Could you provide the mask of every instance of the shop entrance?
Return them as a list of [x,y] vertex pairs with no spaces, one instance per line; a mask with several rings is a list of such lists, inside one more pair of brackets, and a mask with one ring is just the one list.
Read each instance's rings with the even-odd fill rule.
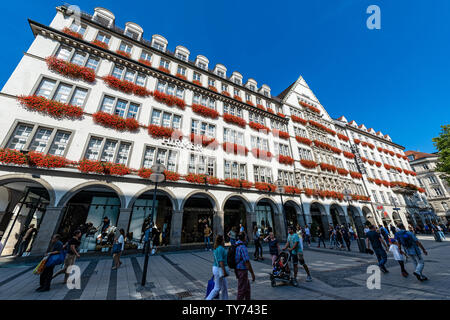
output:
[[230,240],[228,235],[229,231],[233,229],[238,234],[241,224],[244,228],[244,230],[247,230],[247,212],[246,207],[242,199],[236,197],[232,197],[226,201],[224,208],[224,229],[225,241],[229,242]]
[[[258,229],[259,233],[265,237],[272,231],[276,235],[274,224],[275,219],[274,214],[274,209],[270,203],[262,200],[257,203],[255,211],[256,217],[256,221],[255,223]],[[247,232],[250,233],[253,231],[253,226],[252,229]]]
[[370,212],[372,211],[366,207],[363,208],[363,213],[366,220],[366,225],[372,225],[377,226],[374,215]]
[[363,239],[361,238],[365,238],[364,231],[363,223],[361,217],[358,213],[356,208],[349,206],[348,209],[348,215],[350,222],[351,225],[353,229],[357,234],[358,238]]
[[42,220],[45,214],[46,209],[49,204],[49,194],[47,190],[38,184],[33,182],[13,182],[0,187],[3,193],[8,194],[8,203],[1,204],[5,208],[5,212],[0,222],[0,239],[3,249],[0,253],[1,256],[9,256],[11,255],[24,256],[28,255],[31,250]]
[[286,217],[287,226],[290,226],[297,227],[297,225],[299,225],[297,210],[297,208],[296,204],[293,204],[289,201],[284,204],[284,210]]
[[181,243],[204,243],[204,232],[206,225],[213,230],[214,216],[214,209],[210,199],[206,196],[198,195],[194,195],[187,200],[183,208],[183,224],[181,238]]
[[83,235],[81,241],[80,252],[95,251],[109,251],[113,244],[121,204],[117,194],[113,192],[92,190],[85,190],[78,193],[71,198],[64,208],[64,212],[63,219],[59,227],[58,233],[61,235],[63,243],[72,237],[74,231],[78,229],[82,231]]
[[328,225],[329,223],[325,215],[325,209],[321,204],[317,203],[313,203],[311,206],[310,211],[312,221],[310,229],[311,231],[312,236],[317,236],[317,227],[320,227],[321,231],[328,237]]
[[394,223],[397,227],[398,225],[403,223],[400,216],[399,212],[396,210],[395,209],[392,213],[392,215],[394,222]]
[[332,218],[332,222],[334,226],[341,225],[345,225],[346,223],[346,222],[343,210],[338,205],[334,204],[330,207],[330,214]]

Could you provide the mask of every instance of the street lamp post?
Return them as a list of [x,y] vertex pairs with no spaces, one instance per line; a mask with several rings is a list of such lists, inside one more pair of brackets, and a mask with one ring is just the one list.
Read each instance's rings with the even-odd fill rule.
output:
[[287,232],[287,222],[284,205],[282,194],[283,190],[283,181],[282,179],[278,179],[277,182],[278,188],[278,192],[279,190],[281,200],[282,212],[284,220],[285,228],[285,232]]
[[[149,180],[155,183],[152,205],[152,211],[151,215],[150,224],[151,226],[153,223],[153,218],[155,213],[155,209],[157,192],[158,183],[164,182],[166,178],[164,173],[165,169],[164,165],[160,164],[157,164],[151,167],[152,173]],[[141,283],[142,286],[145,286],[147,277],[148,262],[149,258],[150,236],[146,239],[145,248],[145,256],[144,265]]]
[[[364,240],[360,235],[360,231],[358,227],[355,222],[355,220],[352,215],[350,218],[352,219],[354,227],[358,237],[357,242],[359,250],[361,253],[365,253],[366,252],[366,248]],[[347,201],[349,206],[352,200],[352,198],[349,190],[345,188],[344,193],[344,200],[346,200]],[[349,216],[349,207],[347,209],[347,213]]]

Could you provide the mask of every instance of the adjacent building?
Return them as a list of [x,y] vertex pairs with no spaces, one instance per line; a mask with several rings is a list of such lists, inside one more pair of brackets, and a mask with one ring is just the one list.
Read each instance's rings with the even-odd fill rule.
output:
[[[285,238],[287,224],[309,224],[327,231],[329,224],[352,224],[361,236],[366,221],[377,224],[416,223],[408,210],[408,204],[395,194],[417,195],[417,181],[401,146],[391,141],[390,137],[345,119],[332,119],[301,76],[278,96],[273,95],[270,87],[235,71],[231,72],[222,64],[210,65],[209,59],[202,55],[192,56],[187,48],[179,46],[170,52],[167,39],[160,35],[153,35],[149,41],[144,38],[144,30],[136,23],[128,22],[123,30],[115,25],[115,15],[104,8],[96,8],[93,15],[82,13],[78,16],[66,6],[60,6],[50,26],[29,20],[35,39],[1,91],[0,146],[0,230],[3,256],[28,252],[39,255],[46,250],[52,234],[58,233],[67,239],[75,229],[87,230],[82,242],[82,251],[109,250],[108,232],[121,227],[127,232],[131,249],[142,243],[142,232],[152,220],[162,232],[164,242],[174,248],[202,242],[204,229],[207,223],[216,234],[227,234],[231,228],[242,224],[250,232],[255,227],[264,232],[274,231],[280,239]],[[158,185],[154,216],[152,210],[155,185],[149,179],[154,164],[164,164],[166,181]]]

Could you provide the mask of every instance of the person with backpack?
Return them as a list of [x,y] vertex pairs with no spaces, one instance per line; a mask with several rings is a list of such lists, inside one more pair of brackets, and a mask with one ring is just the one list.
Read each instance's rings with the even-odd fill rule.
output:
[[316,247],[320,248],[321,241],[323,243],[323,247],[326,248],[325,242],[324,239],[324,235],[320,226],[317,226],[317,230],[316,233],[317,231],[318,241],[318,246]]
[[377,232],[374,225],[370,225],[369,230],[366,234],[366,244],[367,248],[369,248],[369,244],[371,244],[374,252],[375,252],[380,270],[384,273],[387,273],[388,271],[385,266],[385,265],[387,261],[387,255],[385,250],[388,250],[387,245],[382,237],[380,233]]
[[403,246],[408,256],[412,259],[415,266],[415,270],[413,273],[419,281],[424,281],[429,279],[422,273],[424,266],[424,260],[421,254],[420,248],[424,254],[428,256],[428,253],[422,244],[412,232],[406,230],[403,224],[398,225],[399,231],[395,234],[395,238],[398,242],[400,251]]
[[380,225],[379,228],[380,232],[384,239],[386,243],[389,243],[389,232],[384,226]]
[[68,268],[73,265],[74,265],[77,257],[78,257],[79,259],[80,255],[78,252],[78,248],[81,244],[80,239],[82,235],[82,233],[80,230],[76,230],[73,234],[73,236],[66,244],[64,249],[67,253],[64,262],[64,267],[53,275],[53,278],[63,273],[65,274],[63,283],[66,284],[69,276],[69,273],[67,273]]
[[221,293],[221,300],[228,300],[228,289],[227,278],[226,278],[229,274],[227,263],[227,252],[224,246],[225,244],[223,235],[217,235],[215,240],[213,254],[214,260],[212,269],[214,277],[214,287],[206,298],[206,300],[212,300]]
[[227,261],[230,268],[235,270],[235,274],[238,281],[238,285],[237,296],[236,300],[250,300],[251,295],[251,291],[250,284],[248,277],[248,272],[250,272],[252,277],[252,281],[255,282],[255,275],[251,265],[249,256],[247,248],[244,242],[246,238],[246,233],[240,232],[238,236],[238,240],[235,246],[233,246],[228,250]]
[[348,251],[351,251],[350,245],[351,246],[350,234],[348,230],[344,225],[341,230],[342,236],[345,243]]
[[47,258],[44,269],[40,275],[40,286],[35,291],[40,292],[49,291],[54,269],[54,267],[64,261],[64,256],[62,255],[63,251],[63,243],[60,241],[61,237],[59,234],[55,234],[52,238],[51,245],[51,251],[46,254]]

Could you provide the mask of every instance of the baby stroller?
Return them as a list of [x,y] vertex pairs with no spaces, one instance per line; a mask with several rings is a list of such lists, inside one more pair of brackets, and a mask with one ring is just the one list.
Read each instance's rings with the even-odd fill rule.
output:
[[274,287],[276,286],[277,280],[286,283],[290,283],[291,281],[291,274],[289,266],[289,257],[287,253],[285,252],[281,252],[278,256],[276,260],[271,275],[270,273],[271,286]]

